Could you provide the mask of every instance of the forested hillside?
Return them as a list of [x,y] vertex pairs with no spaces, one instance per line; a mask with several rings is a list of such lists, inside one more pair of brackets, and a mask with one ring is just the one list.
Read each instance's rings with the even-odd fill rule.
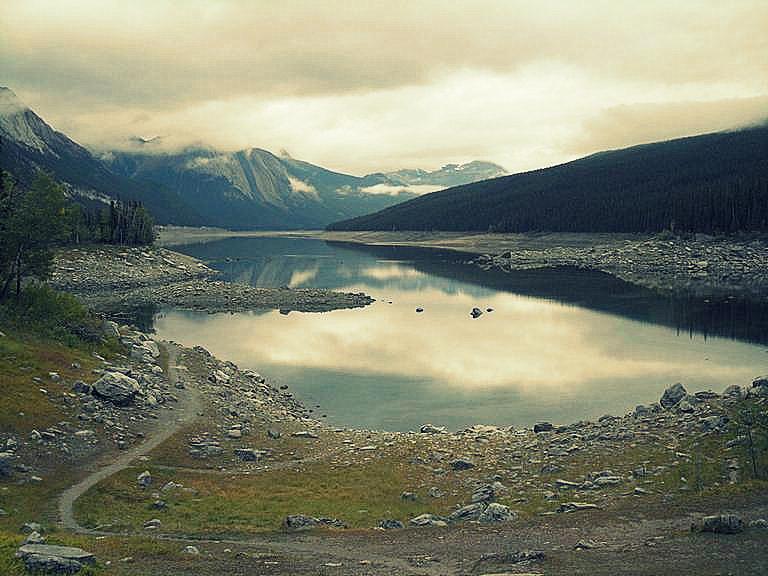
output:
[[330,230],[422,230],[520,232],[535,231],[608,232],[651,232],[671,229],[712,233],[745,230],[768,230],[768,124],[737,131],[715,133],[599,153],[558,166],[497,178],[433,193],[369,215],[332,224]]

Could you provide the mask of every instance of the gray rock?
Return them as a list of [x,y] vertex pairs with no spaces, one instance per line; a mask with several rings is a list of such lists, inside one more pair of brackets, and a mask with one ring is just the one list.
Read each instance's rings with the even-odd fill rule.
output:
[[0,477],[10,477],[13,473],[14,464],[15,458],[15,454],[11,452],[0,452]]
[[33,522],[29,522],[24,524],[23,524],[20,530],[22,533],[29,534],[35,532],[43,533],[44,529],[39,523]]
[[257,450],[250,448],[240,448],[238,449],[234,449],[234,454],[242,461],[256,461],[266,454],[266,451]]
[[426,424],[421,426],[420,431],[421,433],[430,434],[448,434],[446,427],[441,427],[435,426],[431,424]]
[[744,523],[740,516],[733,514],[723,514],[719,515],[706,516],[699,521],[701,522],[691,527],[694,531],[707,532],[723,534],[734,534],[742,532],[744,528]]
[[570,513],[580,511],[590,510],[595,509],[599,509],[597,505],[592,503],[578,502],[564,502],[566,503],[561,503],[557,511],[559,513]]
[[472,497],[471,499],[472,503],[485,502],[489,502],[495,499],[496,495],[495,489],[493,485],[486,485],[478,488],[472,493]]
[[460,458],[453,460],[450,464],[451,468],[456,471],[461,471],[470,469],[474,467],[474,463],[468,459]]
[[409,501],[415,501],[419,498],[418,497],[416,493],[410,492],[404,491],[406,492],[402,492],[400,496],[402,500]]
[[24,541],[24,544],[44,544],[46,540],[44,536],[40,532],[34,531],[27,536]]
[[476,318],[480,317],[483,313],[484,312],[480,309],[476,307],[474,307],[471,312],[470,314],[472,318]]
[[601,476],[594,479],[593,482],[596,486],[601,487],[617,486],[622,483],[623,479],[618,476]]
[[737,385],[731,385],[726,388],[723,393],[723,398],[728,398],[741,399],[745,397],[745,393],[741,386]]
[[673,407],[683,400],[688,393],[682,384],[676,383],[665,390],[660,400],[660,403],[663,408],[668,409]]
[[431,514],[423,514],[409,520],[409,524],[413,526],[438,526],[443,527],[448,525],[445,519],[442,517]]
[[80,380],[78,380],[73,383],[72,387],[72,391],[76,393],[84,394],[88,395],[92,394],[93,388],[92,386]]
[[292,434],[293,437],[311,439],[317,439],[320,437],[319,436],[310,431],[305,430],[303,431],[299,431]]
[[199,549],[195,546],[191,545],[187,545],[183,550],[183,553],[196,556],[200,554],[200,553]]
[[381,528],[386,530],[397,529],[402,529],[406,526],[400,521],[395,519],[386,519],[380,521],[378,525],[380,529]]
[[137,482],[140,487],[145,488],[151,485],[153,480],[150,471],[145,471],[137,476]]
[[534,425],[533,430],[536,434],[537,433],[545,432],[553,430],[553,425],[549,422],[539,422]]
[[766,375],[757,378],[753,380],[752,385],[753,388],[757,387],[761,387],[768,388],[768,375]]
[[768,520],[761,518],[749,522],[749,527],[751,528],[764,529],[768,530]]
[[307,530],[321,526],[325,526],[339,528],[345,528],[348,526],[343,522],[334,518],[317,518],[300,514],[295,515],[288,515],[283,521],[283,528],[288,531],[298,531]]
[[481,523],[496,523],[513,521],[517,518],[517,514],[506,506],[498,503],[490,503],[487,507],[480,515],[478,518]]
[[93,385],[93,394],[118,406],[124,406],[130,404],[134,400],[136,395],[140,390],[138,382],[134,379],[119,372],[105,372]]
[[120,339],[120,332],[117,323],[112,321],[104,320],[102,323],[101,329],[102,333],[105,337],[110,338]]
[[476,503],[474,504],[470,504],[462,507],[450,514],[448,518],[451,522],[456,522],[470,520],[477,520],[483,512],[485,508],[485,505],[481,503]]
[[272,439],[279,439],[282,435],[280,431],[278,430],[272,429],[268,429],[267,432],[267,436]]
[[74,574],[82,570],[85,565],[95,564],[95,558],[93,554],[79,548],[40,544],[25,544],[18,549],[16,556],[24,562],[27,571],[34,573]]

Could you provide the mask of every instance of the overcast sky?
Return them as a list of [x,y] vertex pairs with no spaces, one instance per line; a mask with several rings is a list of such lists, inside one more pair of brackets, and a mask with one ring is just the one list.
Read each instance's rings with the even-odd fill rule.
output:
[[200,142],[224,149],[263,147],[349,173],[419,167],[434,169],[445,163],[479,159],[496,161],[512,172],[549,165],[603,149],[745,125],[768,115],[768,0],[451,1],[447,0],[374,1],[140,0],[1,0],[0,5],[0,85],[8,86],[55,128],[92,147],[118,147],[132,136],[161,136],[171,147]]

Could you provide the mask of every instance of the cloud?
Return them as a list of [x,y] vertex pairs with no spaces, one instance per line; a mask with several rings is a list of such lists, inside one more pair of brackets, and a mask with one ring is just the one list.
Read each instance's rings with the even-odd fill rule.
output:
[[754,99],[768,96],[767,36],[768,4],[761,0],[720,3],[646,1],[637,3],[596,0],[589,2],[500,0],[393,2],[293,1],[277,3],[241,1],[99,0],[7,0],[0,5],[0,66],[4,81],[53,125],[91,146],[113,146],[131,136],[161,136],[170,147],[202,141],[225,149],[259,146],[270,149],[290,148],[298,157],[354,173],[410,167],[432,167],[479,158],[496,161],[513,171],[558,162],[605,142],[620,142],[619,123],[630,118],[623,110],[663,110],[665,104],[681,109],[704,102],[731,102],[708,108],[703,118],[677,122],[635,122],[627,127],[623,144],[690,129],[706,131],[746,117]]

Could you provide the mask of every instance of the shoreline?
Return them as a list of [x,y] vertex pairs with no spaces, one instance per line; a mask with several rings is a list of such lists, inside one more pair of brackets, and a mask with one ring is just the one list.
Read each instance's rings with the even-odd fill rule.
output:
[[717,237],[698,234],[679,237],[657,234],[563,233],[499,234],[447,232],[353,232],[301,231],[235,231],[165,227],[161,229],[159,243],[165,246],[222,240],[230,237],[249,238],[269,237],[300,238],[368,245],[420,247],[452,250],[474,255],[473,264],[485,269],[495,268],[507,272],[540,268],[567,266],[604,272],[631,283],[666,293],[687,293],[699,296],[745,295],[755,299],[768,296],[768,244],[764,235],[727,236]]

